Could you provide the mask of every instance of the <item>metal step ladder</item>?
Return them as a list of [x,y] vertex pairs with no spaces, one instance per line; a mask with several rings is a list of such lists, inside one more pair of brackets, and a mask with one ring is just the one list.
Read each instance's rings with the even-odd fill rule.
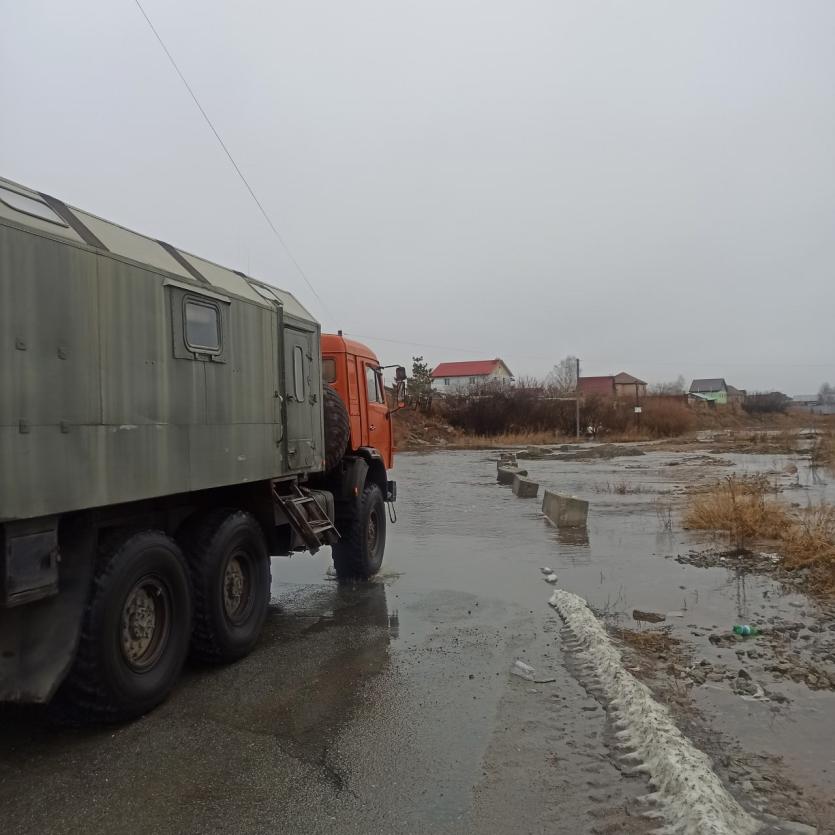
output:
[[[291,482],[272,482],[273,498],[285,514],[293,529],[300,537],[310,551],[315,554],[322,545],[333,545],[339,540],[340,536],[324,509],[310,492],[299,486],[297,481]],[[281,488],[290,487],[290,492],[281,493]]]

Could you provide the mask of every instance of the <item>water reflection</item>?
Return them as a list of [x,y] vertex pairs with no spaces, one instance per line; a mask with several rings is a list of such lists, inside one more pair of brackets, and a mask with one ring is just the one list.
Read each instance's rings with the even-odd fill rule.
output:
[[586,525],[581,527],[559,528],[556,529],[557,539],[561,545],[569,547],[588,547],[590,543],[589,533]]
[[582,565],[591,563],[592,559],[588,526],[574,527],[555,527],[545,520],[552,538],[558,545],[558,554],[573,565]]
[[397,610],[389,612],[385,584],[381,577],[367,583],[333,582],[321,587],[298,602],[294,597],[283,599],[279,591],[277,598],[278,608],[283,616],[292,619],[310,619],[314,621],[305,631],[316,632],[337,627],[359,628],[368,627],[384,627],[387,631],[386,639],[399,637],[399,616]]

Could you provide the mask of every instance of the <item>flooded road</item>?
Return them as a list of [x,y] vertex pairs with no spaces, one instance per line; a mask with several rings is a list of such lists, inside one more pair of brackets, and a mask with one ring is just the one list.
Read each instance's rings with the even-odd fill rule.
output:
[[[648,790],[643,778],[625,778],[611,760],[611,730],[604,711],[572,676],[539,567],[549,564],[559,576],[559,586],[583,596],[611,624],[630,625],[632,609],[666,613],[674,632],[716,662],[747,665],[755,677],[763,663],[710,643],[707,636],[736,622],[756,622],[766,609],[812,626],[814,605],[801,595],[785,595],[774,581],[722,567],[702,568],[675,560],[705,540],[683,532],[665,508],[705,466],[718,478],[732,468],[676,453],[655,452],[636,458],[589,462],[525,461],[525,466],[540,484],[591,500],[588,529],[558,532],[542,518],[539,501],[518,499],[496,483],[495,454],[484,452],[400,454],[395,475],[399,483],[398,524],[390,527],[384,573],[367,586],[339,586],[329,574],[329,553],[273,560],[273,604],[263,639],[251,657],[227,668],[191,667],[167,704],[143,719],[121,727],[79,731],[50,729],[37,710],[4,710],[0,715],[0,801],[4,832],[162,832],[627,833],[648,831],[634,799]],[[721,682],[692,690],[711,723],[744,751],[780,754],[797,781],[823,797],[835,797],[835,736],[832,691],[809,693],[801,682],[780,684],[790,701],[743,701]],[[538,684],[509,674],[516,658],[535,667]],[[809,640],[826,641],[834,632],[816,632]],[[827,490],[826,486],[808,484],[797,490]]]
[[[646,787],[642,780],[624,780],[608,758],[606,714],[563,667],[555,617],[547,605],[549,590],[537,568],[553,546],[533,503],[525,514],[508,507],[509,493],[495,488],[495,465],[482,454],[459,458],[401,456],[396,474],[400,484],[399,523],[391,527],[384,572],[373,584],[343,587],[328,576],[329,554],[273,560],[273,606],[263,639],[252,656],[228,668],[190,668],[168,702],[147,717],[122,727],[78,731],[49,728],[38,710],[6,710],[0,714],[0,802],[4,832],[353,832],[442,833],[646,831],[646,825],[623,812]],[[517,657],[535,666],[542,685],[509,674]]]

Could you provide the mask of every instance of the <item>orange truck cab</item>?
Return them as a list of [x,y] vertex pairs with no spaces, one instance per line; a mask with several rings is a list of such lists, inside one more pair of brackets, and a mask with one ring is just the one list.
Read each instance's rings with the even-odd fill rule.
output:
[[348,411],[350,426],[350,450],[355,452],[364,449],[377,450],[386,471],[393,466],[393,437],[390,412],[387,404],[382,369],[376,356],[367,346],[338,334],[321,334],[322,369],[323,383],[329,384],[336,390]]
[[[396,500],[396,482],[388,478],[388,470],[393,466],[393,437],[391,415],[387,401],[382,368],[375,355],[367,346],[338,334],[321,334],[321,359],[326,461],[323,473],[310,479],[310,487],[320,488],[333,498],[333,519],[339,538],[331,547],[337,576],[346,578],[369,577],[378,572],[382,561],[386,536],[386,514],[394,522],[396,518],[392,505]],[[399,390],[405,379],[405,369],[397,367],[395,392]]]

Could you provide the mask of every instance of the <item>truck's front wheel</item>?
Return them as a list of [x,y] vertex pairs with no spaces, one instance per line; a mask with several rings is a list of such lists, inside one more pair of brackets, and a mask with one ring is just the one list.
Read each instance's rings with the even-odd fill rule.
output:
[[182,554],[175,542],[160,531],[144,531],[113,536],[103,545],[93,582],[91,597],[85,615],[77,655],[73,668],[56,697],[53,708],[59,718],[74,721],[118,721],[144,714],[165,699],[177,680],[188,650],[191,621],[191,607],[187,568]]
[[359,501],[356,515],[342,531],[342,538],[333,547],[333,557],[335,570],[339,579],[366,579],[378,573],[381,567],[385,548],[386,536],[386,518],[383,497],[379,487],[375,484],[371,483],[366,485]]

